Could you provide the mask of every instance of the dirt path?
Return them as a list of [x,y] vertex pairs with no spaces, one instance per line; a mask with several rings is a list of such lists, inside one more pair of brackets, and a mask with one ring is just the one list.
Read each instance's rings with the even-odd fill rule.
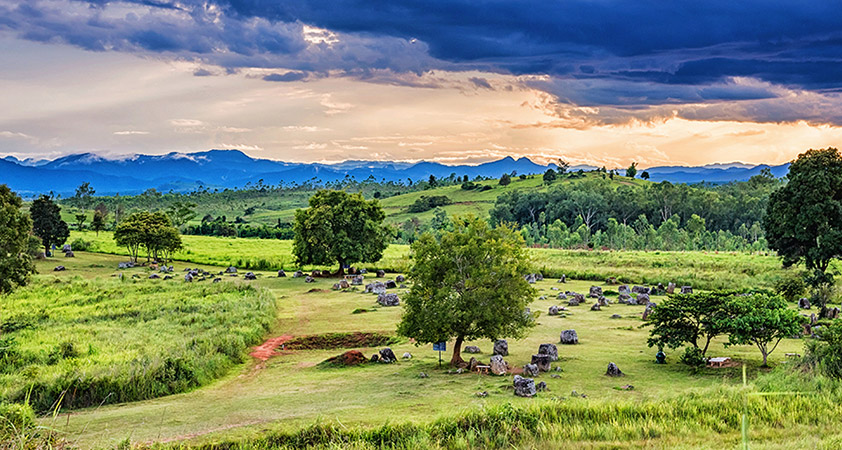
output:
[[254,349],[249,355],[262,361],[265,361],[275,354],[275,350],[294,337],[291,335],[282,335],[282,336],[271,338],[266,341],[261,345],[254,348]]

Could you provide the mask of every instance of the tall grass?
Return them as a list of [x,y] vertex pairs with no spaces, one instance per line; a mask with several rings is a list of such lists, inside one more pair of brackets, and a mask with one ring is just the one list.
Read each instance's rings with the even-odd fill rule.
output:
[[232,283],[200,284],[164,283],[159,280],[84,280],[78,279],[41,281],[0,299],[0,328],[4,330],[0,354],[0,401],[21,402],[28,397],[31,405],[39,412],[49,410],[63,395],[62,408],[75,408],[152,398],[185,391],[207,383],[224,374],[234,365],[243,361],[248,347],[260,341],[273,322],[276,314],[275,297],[249,286]]

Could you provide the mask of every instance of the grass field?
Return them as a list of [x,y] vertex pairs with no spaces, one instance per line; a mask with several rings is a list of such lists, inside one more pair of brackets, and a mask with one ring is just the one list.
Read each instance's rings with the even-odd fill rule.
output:
[[[73,411],[41,423],[52,426],[81,448],[111,447],[128,438],[135,442],[186,442],[202,444],[231,440],[250,449],[265,447],[264,437],[276,435],[303,442],[314,424],[348,433],[368,433],[387,423],[386,433],[401,433],[404,422],[414,440],[402,441],[405,448],[438,444],[436,436],[427,433],[445,425],[430,425],[435,419],[494,421],[482,418],[483,413],[494,416],[512,405],[526,424],[535,422],[529,416],[539,410],[558,418],[537,429],[525,425],[522,444],[565,446],[568,442],[616,443],[629,438],[629,446],[660,446],[685,442],[703,444],[705,434],[715,433],[712,448],[731,445],[739,438],[739,427],[732,422],[719,423],[742,405],[737,387],[742,384],[739,368],[707,369],[695,373],[677,362],[678,353],[671,354],[665,367],[654,364],[654,350],[646,345],[647,330],[641,327],[641,306],[615,305],[596,312],[583,305],[572,309],[567,317],[539,316],[538,325],[523,340],[511,341],[508,362],[515,368],[527,363],[542,342],[558,343],[560,331],[571,328],[579,332],[580,346],[559,346],[558,379],[543,373],[537,381],[545,381],[550,390],[533,400],[514,397],[510,389],[511,378],[448,373],[438,367],[438,355],[428,346],[417,347],[404,339],[392,346],[397,356],[410,351],[414,357],[394,365],[368,365],[351,368],[324,368],[319,363],[345,349],[281,351],[266,362],[248,360],[214,382],[188,392],[148,400]],[[266,337],[319,335],[326,333],[363,331],[393,334],[402,309],[379,307],[370,293],[329,291],[332,279],[319,279],[311,285],[300,279],[275,277],[270,272],[259,272],[258,280],[248,283],[271,294],[277,301],[277,320]],[[110,278],[122,257],[78,252],[76,258],[56,258],[39,263],[38,286],[64,285],[70,279],[90,280],[112,290],[121,286]],[[779,421],[780,426],[804,427],[805,440],[827,421],[804,416],[780,417],[776,409],[761,405],[756,409],[760,423]],[[557,301],[555,288],[585,292],[592,284],[606,287],[602,282],[572,281],[562,285],[550,279],[537,283],[538,294],[548,298],[531,304],[533,311],[544,312]],[[720,339],[712,347],[712,356],[730,356],[748,365],[750,380],[760,374],[760,354],[751,346],[724,348]],[[209,285],[186,287],[182,280],[149,280],[144,277],[129,285],[143,290],[169,283],[177,290],[208,289]],[[771,358],[772,364],[781,365],[785,352],[802,352],[801,340],[785,340]],[[443,447],[470,448],[471,433],[461,433]],[[603,376],[608,362],[615,362],[627,375],[620,379]],[[678,421],[689,410],[713,414],[710,420],[700,424],[691,416]],[[480,340],[480,360],[488,360],[491,343]],[[247,283],[241,278],[223,277],[223,286]],[[787,436],[776,424],[771,440]],[[69,270],[53,274],[50,269],[60,262]],[[570,392],[586,393],[587,399],[573,399]],[[372,441],[360,438],[359,448],[367,448]],[[475,440],[487,439],[479,426]],[[377,348],[362,348],[365,355],[377,352]],[[634,385],[634,390],[616,390],[626,384]],[[476,392],[488,392],[488,397],[476,397]],[[799,402],[785,407],[803,408]],[[354,314],[360,307],[370,312]],[[178,263],[178,272],[188,263]],[[418,378],[424,371],[430,378]],[[507,433],[500,438],[514,439]]]
[[[701,289],[773,287],[775,281],[785,274],[776,256],[739,253],[631,251],[595,251],[534,248],[530,251],[536,270],[548,276],[559,277],[563,274],[576,279],[598,281],[612,276],[629,283],[650,284],[675,282],[679,285],[690,285]],[[210,237],[206,236],[182,236],[186,250],[176,254],[177,259],[193,263],[223,266],[232,265],[242,269],[276,270],[296,268],[292,254],[292,241]],[[409,246],[392,244],[387,249],[382,260],[377,263],[360,265],[369,269],[379,268],[397,272],[406,271],[410,267]],[[127,256],[126,249],[116,246],[110,232],[93,233],[72,231],[70,241],[81,238],[94,244],[92,249],[98,252]],[[338,267],[316,267],[335,271]],[[314,269],[308,266],[304,270]]]
[[123,279],[112,278],[114,258],[86,255],[61,262],[68,268],[63,272],[51,272],[54,261],[38,262],[39,270],[50,275],[39,276],[31,286],[0,298],[0,325],[4,342],[0,370],[0,400],[21,402],[28,397],[35,410],[46,411],[60,400],[64,408],[76,408],[152,398],[186,391],[214,380],[245,360],[248,347],[260,342],[275,319],[275,298],[250,286],[233,283],[206,284],[175,282],[181,275],[169,281],[148,279],[150,271],[141,268],[123,271]]

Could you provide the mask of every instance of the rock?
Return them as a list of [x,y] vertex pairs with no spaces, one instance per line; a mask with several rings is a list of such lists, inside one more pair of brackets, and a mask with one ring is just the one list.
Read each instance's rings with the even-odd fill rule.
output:
[[570,330],[565,330],[561,332],[560,339],[560,343],[564,345],[574,345],[579,343],[577,334],[575,330],[569,329]]
[[72,251],[71,245],[69,244],[64,244],[62,248],[62,252],[66,253]]
[[357,275],[352,278],[351,283],[353,285],[362,285],[364,281],[364,276],[360,275]]
[[618,297],[618,303],[623,304],[629,304],[629,302],[631,298],[629,294],[625,293],[621,293]]
[[840,308],[835,307],[827,310],[826,317],[826,318],[831,319],[835,319],[839,318]]
[[492,374],[499,375],[506,375],[508,368],[508,366],[501,355],[493,355],[490,359],[490,370]]
[[481,353],[481,350],[476,346],[465,346],[463,350],[466,353],[472,354],[476,354]]
[[385,283],[385,287],[388,289],[395,289],[397,286],[396,282],[392,280],[387,280]]
[[816,325],[818,319],[815,313],[812,313],[809,318],[810,324],[811,325]]
[[615,363],[612,362],[608,364],[608,367],[605,375],[613,377],[623,376],[624,375]]
[[692,294],[693,292],[692,287],[690,286],[682,286],[680,292],[682,294]]
[[304,283],[314,283],[316,280],[311,276],[307,276],[304,281],[306,282]]
[[304,274],[301,270],[297,270],[293,275],[293,278],[297,278],[305,276],[304,275]]
[[608,277],[606,280],[606,284],[609,285],[615,285],[619,284],[619,283],[616,277]]
[[508,356],[508,344],[505,339],[501,339],[494,342],[493,348],[493,355]]
[[403,359],[411,359],[412,357],[411,353],[407,352],[405,352],[402,356]]
[[230,267],[226,268],[225,273],[229,274],[236,273],[238,272],[237,268],[232,266],[228,266]]
[[538,281],[542,281],[544,280],[544,276],[540,273],[536,273],[538,274],[535,274],[536,278]]
[[65,253],[65,257],[75,257],[75,255],[73,251],[69,251]]
[[52,270],[57,271],[64,271],[66,270],[65,266],[61,265],[57,266]]
[[638,286],[633,286],[631,291],[632,293],[641,294],[639,293],[649,294],[650,289],[648,287]]
[[550,356],[551,361],[558,361],[558,350],[556,345],[551,343],[545,343],[539,345],[538,354]]
[[597,298],[601,296],[602,296],[602,288],[598,286],[591,286],[589,290],[589,294],[588,296],[592,298]]
[[539,375],[539,370],[537,365],[533,364],[526,364],[523,368],[523,375],[526,376],[531,377],[535,377]]
[[535,274],[528,274],[524,276],[524,278],[528,283],[533,284],[537,282],[537,279]]
[[399,283],[401,283],[405,282],[406,279],[404,275],[397,275],[395,281]]
[[636,300],[636,304],[641,305],[645,305],[649,303],[650,299],[649,294],[641,293],[639,294],[638,294],[635,300]]
[[359,269],[359,274],[367,274],[367,269],[363,268]]
[[369,293],[373,293],[379,295],[386,293],[386,285],[380,281],[376,281],[367,285],[364,292]]
[[173,278],[171,275],[165,275],[163,279],[164,280],[169,280]]
[[601,309],[600,304],[598,303],[596,303],[591,307],[591,311],[600,311]]
[[648,318],[654,308],[655,303],[649,303],[646,307],[646,309],[644,310],[642,318],[645,322]]
[[347,280],[343,279],[338,283],[340,289],[348,289],[350,286],[349,282]]
[[515,375],[513,383],[514,387],[514,392],[516,396],[531,398],[536,394],[536,389],[535,384],[533,379],[521,377],[520,375]]
[[376,275],[376,277],[381,278],[385,277],[385,271],[381,270],[377,270]]
[[542,300],[546,300],[547,298],[548,297],[541,295],[543,296],[541,296],[537,299]]
[[620,285],[618,288],[618,293],[622,295],[624,294],[627,295],[631,294],[631,292],[628,286],[629,285]]
[[245,274],[244,279],[249,280],[256,280],[256,276],[253,272],[249,272]]
[[188,273],[184,275],[184,278],[185,282],[192,282],[194,277],[193,277],[192,273]]
[[371,362],[376,363],[374,362],[379,362],[379,356],[378,354],[374,354],[370,359]]
[[474,357],[471,357],[468,363],[468,371],[470,372],[474,372],[479,364],[478,360]]
[[277,275],[277,277],[281,278],[282,277],[286,277],[286,274],[284,270],[278,270]]
[[393,293],[384,293],[378,295],[378,303],[383,306],[389,307],[394,306],[399,306],[400,302],[398,295]]
[[160,276],[158,274],[154,273],[151,273],[148,278],[151,279],[160,279]]
[[133,263],[135,262],[122,262],[118,264],[118,269],[124,269],[133,268],[135,264]]
[[536,384],[536,388],[537,392],[543,392],[548,390],[548,388],[546,384],[546,382],[542,381]]
[[392,350],[388,347],[379,350],[379,356],[380,362],[388,363],[392,363],[397,362],[397,358]]
[[429,378],[429,377],[426,373],[422,372],[420,372],[418,376],[420,378]]
[[339,290],[341,289],[339,283],[334,283],[332,287],[333,290]]
[[550,370],[551,366],[552,358],[551,360],[551,355],[545,354],[535,354],[537,355],[532,355],[531,364],[535,364],[540,371],[547,372]]
[[561,300],[565,300],[567,299],[567,295],[564,293],[560,293],[557,295],[557,299]]
[[609,317],[612,319],[621,319],[621,316],[618,314],[613,314]]
[[221,282],[222,280],[222,278],[217,278],[219,277],[215,278],[214,278],[212,282],[215,283]]
[[560,283],[566,283],[566,275],[562,274],[562,275],[558,280],[557,282]]
[[597,302],[601,307],[608,306],[609,306],[610,302],[607,297],[603,296],[600,296],[597,301]]
[[567,293],[568,299],[568,306],[577,306],[586,300],[583,294],[573,292],[571,293]]
[[675,283],[671,282],[669,282],[666,289],[666,293],[672,295],[670,294],[674,294],[676,286]]
[[809,300],[806,298],[800,298],[798,303],[798,307],[802,309],[811,309],[811,305]]
[[548,315],[553,316],[555,316],[559,314],[559,307],[556,305],[554,305],[549,307]]

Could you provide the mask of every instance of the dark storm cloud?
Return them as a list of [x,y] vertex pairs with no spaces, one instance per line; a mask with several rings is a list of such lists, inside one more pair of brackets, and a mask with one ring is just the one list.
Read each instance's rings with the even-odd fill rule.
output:
[[[734,79],[753,79],[789,89],[828,92],[842,89],[842,7],[836,2],[745,0],[684,1],[532,0],[410,0],[390,2],[363,0],[187,0],[130,0],[118,4],[107,0],[36,0],[28,2],[0,1],[0,27],[29,40],[66,43],[94,51],[112,50],[170,54],[234,70],[245,67],[279,68],[293,71],[266,76],[267,81],[292,81],[302,73],[336,73],[363,79],[360,73],[373,70],[420,74],[433,70],[473,71],[517,75],[545,75],[546,81],[528,82],[573,105],[640,107],[688,103],[709,103],[774,99],[780,92],[765,85],[747,85]],[[327,29],[324,40],[305,39],[304,25]],[[485,78],[472,77],[468,81],[478,88],[492,87]]]
[[288,82],[299,81],[307,78],[307,73],[303,72],[298,72],[292,71],[282,74],[278,73],[274,73],[264,76],[263,80],[267,81],[280,82]]

